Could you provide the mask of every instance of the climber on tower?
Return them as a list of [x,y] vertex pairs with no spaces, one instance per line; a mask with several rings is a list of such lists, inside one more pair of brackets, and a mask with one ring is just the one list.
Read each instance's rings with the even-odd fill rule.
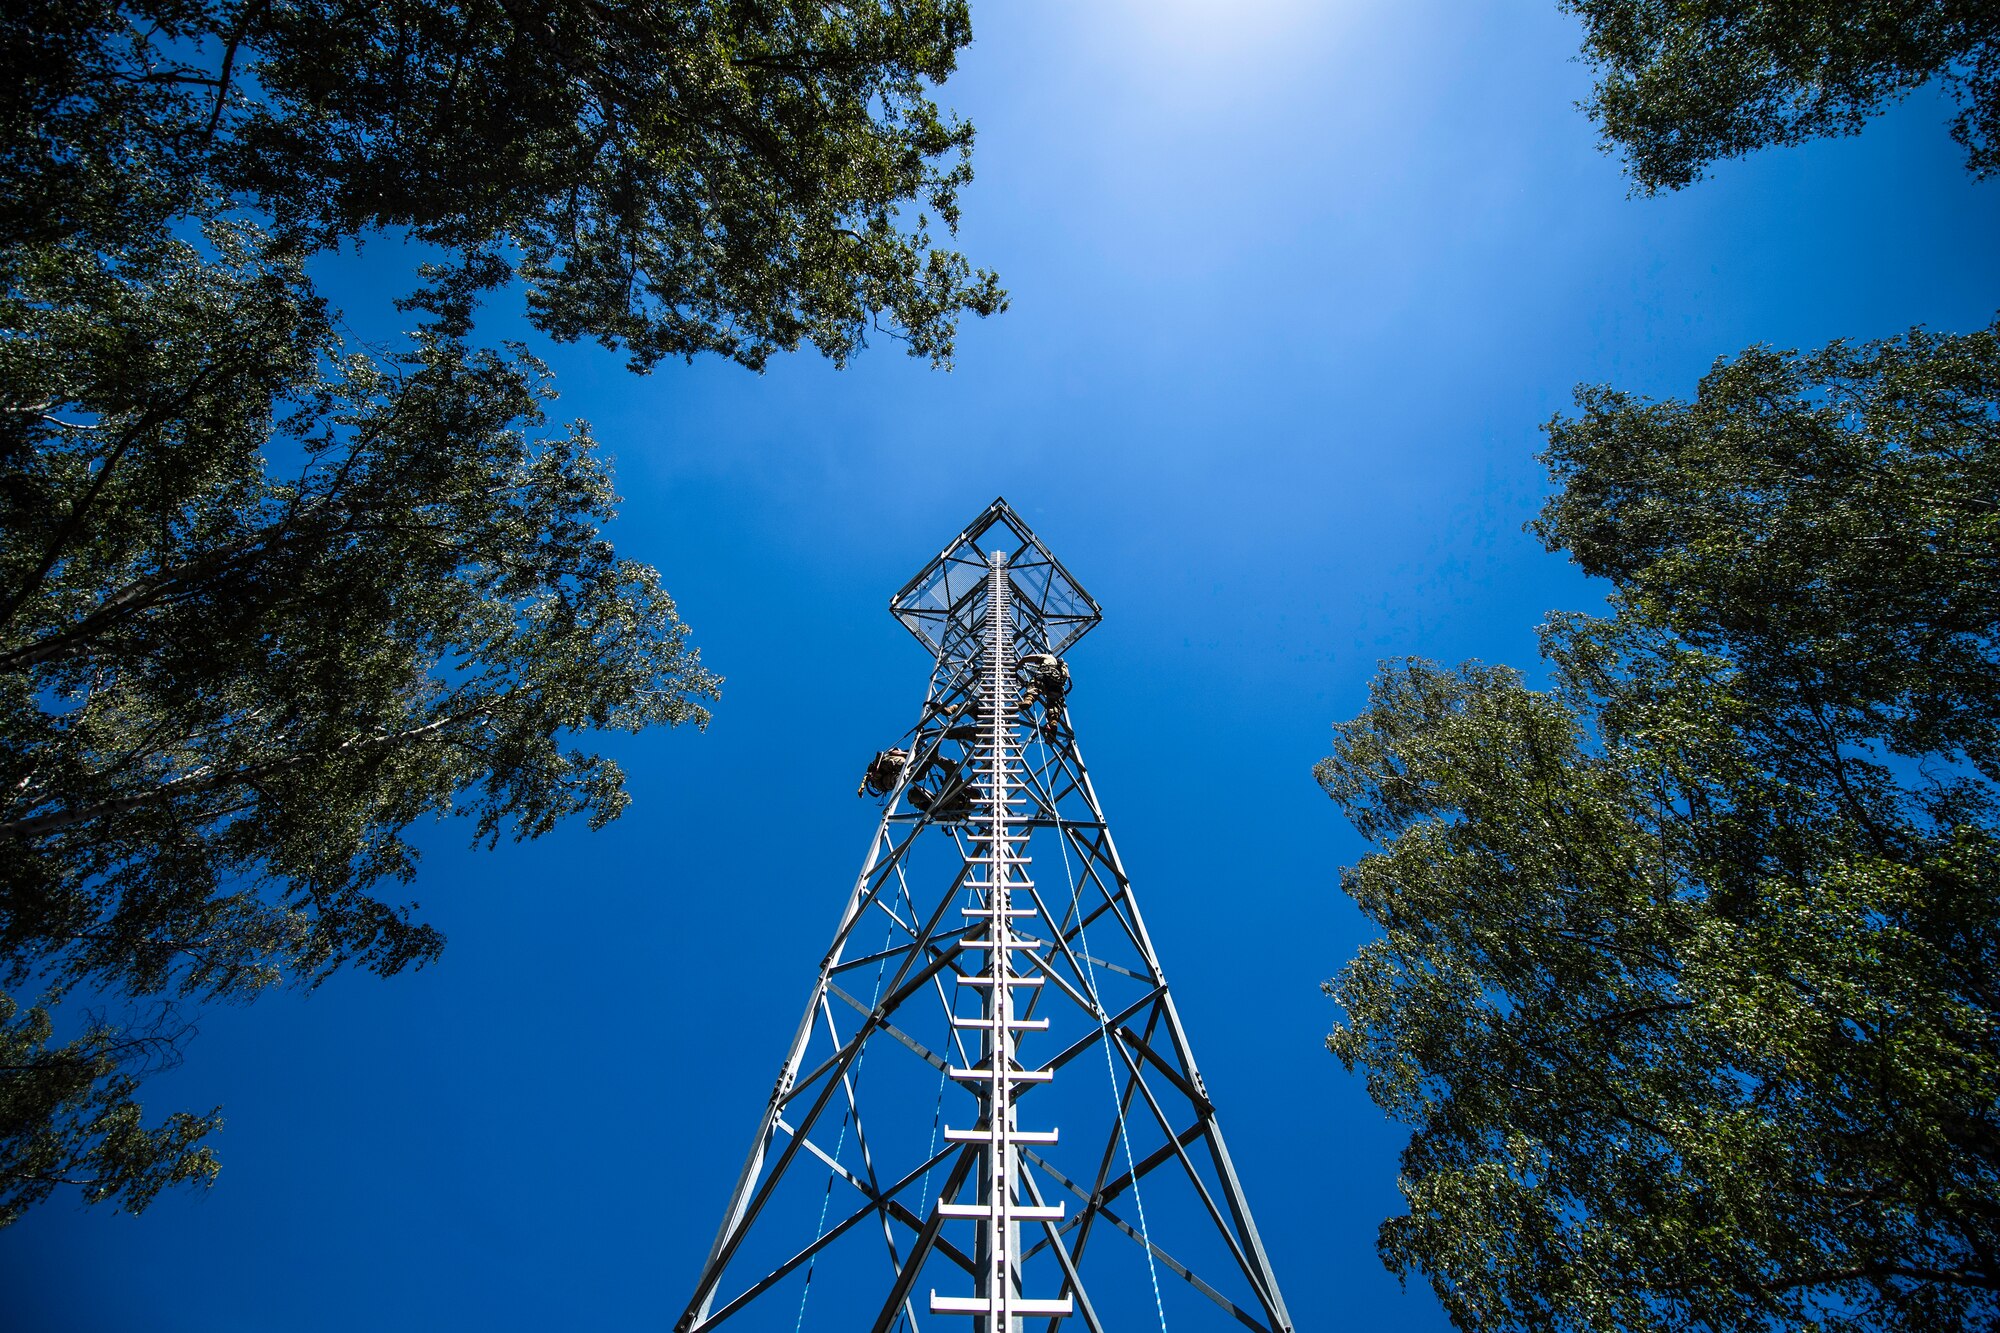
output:
[[861,783],[857,788],[857,797],[867,794],[879,796],[884,795],[895,788],[910,760],[909,752],[898,747],[878,752],[866,768]]
[[1066,663],[1055,654],[1044,652],[1025,655],[1016,669],[1024,684],[1018,699],[1018,708],[1026,714],[1037,701],[1043,706],[1043,719],[1040,729],[1045,739],[1053,739],[1057,731],[1056,720],[1063,711],[1071,681]]

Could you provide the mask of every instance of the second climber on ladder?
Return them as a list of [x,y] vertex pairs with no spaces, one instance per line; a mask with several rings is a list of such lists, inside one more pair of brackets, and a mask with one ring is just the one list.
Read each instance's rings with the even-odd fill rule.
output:
[[856,791],[857,796],[867,795],[884,796],[897,786],[910,759],[909,751],[899,748],[892,748],[878,752],[866,768],[861,782]]
[[[934,823],[947,826],[962,824],[972,815],[973,793],[967,777],[956,767],[935,754],[915,775],[908,775],[912,755],[907,749],[893,748],[878,752],[866,768],[855,795],[886,796],[909,778],[905,796],[913,808],[929,815]],[[941,772],[942,776],[932,787],[924,783]]]

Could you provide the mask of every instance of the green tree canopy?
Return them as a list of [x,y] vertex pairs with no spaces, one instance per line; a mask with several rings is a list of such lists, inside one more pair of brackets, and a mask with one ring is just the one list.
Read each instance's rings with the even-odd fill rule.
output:
[[1407,663],[1380,674],[1364,715],[1339,727],[1319,780],[1379,850],[1345,872],[1343,886],[1383,932],[1328,985],[1346,1012],[1329,1043],[1387,1110],[1414,1126],[1401,1177],[1410,1212],[1383,1225],[1382,1254],[1396,1272],[1425,1271],[1461,1328],[1574,1330],[1984,1330],[2000,1318],[2000,520],[2000,328],[1961,338],[1923,334],[1799,355],[1756,348],[1714,367],[1692,402],[1651,402],[1596,388],[1550,425],[1547,459],[1561,487],[1536,526],[1544,540],[1615,585],[1608,616],[1557,615],[1543,632],[1552,688],[1538,692],[1508,669]]
[[1622,149],[1639,188],[1647,193],[1689,185],[1712,164],[1767,146],[1795,144],[1814,137],[1857,133],[1868,119],[1916,88],[1936,80],[1948,86],[1960,106],[1951,134],[1966,149],[1969,168],[1982,177],[2000,171],[2000,12],[1984,0],[1561,0],[1562,8],[1583,19],[1586,54],[1601,76],[1587,108],[1601,126],[1608,144]]
[[[0,404],[0,783],[0,970],[7,985],[123,996],[245,996],[280,980],[309,983],[348,963],[386,974],[436,956],[441,937],[377,891],[410,879],[416,859],[404,832],[425,816],[467,814],[483,839],[539,834],[570,813],[602,823],[626,800],[615,764],[564,744],[572,733],[706,719],[700,702],[713,691],[653,570],[620,558],[600,533],[615,511],[608,473],[584,428],[542,432],[546,379],[532,357],[478,352],[431,332],[403,354],[374,358],[347,350],[296,266],[275,261],[242,229],[213,226],[203,247],[176,240],[107,257],[69,244],[14,247],[0,262]],[[145,1182],[146,1169],[111,1170],[90,1155],[134,1150],[116,1135],[69,1137],[88,1151],[54,1175]],[[42,1081],[81,1066],[74,1049],[26,1061]],[[22,1093],[0,1103],[8,1116],[75,1103]],[[17,1148],[51,1126],[5,1119],[0,1137]],[[47,1029],[31,1009],[17,1040],[39,1050]],[[119,1044],[98,1031],[86,1068]],[[76,1095],[102,1098],[105,1088],[83,1079]]]
[[154,1128],[146,1128],[137,1095],[141,1075],[178,1060],[178,1040],[187,1030],[156,1022],[136,1032],[90,1016],[79,1036],[62,1046],[51,1046],[55,1026],[46,1008],[20,1010],[11,998],[0,996],[0,1101],[0,1228],[63,1187],[77,1187],[88,1202],[112,1201],[131,1211],[140,1211],[162,1190],[185,1182],[211,1183],[220,1166],[202,1140],[221,1125],[219,1110],[202,1115],[176,1111]]
[[[601,824],[626,801],[616,765],[572,743],[582,733],[702,720],[713,688],[653,570],[620,557],[602,535],[616,508],[608,469],[584,426],[547,429],[548,376],[526,351],[469,345],[476,301],[513,284],[542,333],[625,348],[635,367],[713,352],[751,367],[808,344],[841,363],[878,331],[948,364],[959,317],[1004,306],[997,280],[931,238],[956,229],[973,132],[930,100],[971,34],[959,0],[823,5],[666,0],[653,4],[285,0],[27,0],[0,13],[0,776],[0,1118],[0,1225],[62,1185],[134,1209],[174,1182],[212,1179],[215,1113],[174,1115],[148,1129],[135,1095],[175,1036],[76,1015],[92,999],[245,997],[276,983],[312,984],[345,965],[387,974],[434,958],[443,941],[395,892],[414,872],[413,823],[464,814],[483,840],[539,834],[571,814]],[[381,235],[429,258],[401,306],[425,320],[400,350],[351,348],[305,274],[313,257]]]
[[957,228],[959,190],[970,179],[971,126],[943,114],[929,98],[971,36],[965,5],[955,0],[899,0],[833,7],[780,0],[668,0],[630,7],[597,0],[341,3],[324,0],[24,0],[0,20],[0,239],[82,236],[97,244],[122,242],[158,217],[205,198],[255,208],[281,246],[314,249],[390,229],[442,250],[437,277],[462,289],[522,279],[535,325],[559,339],[593,337],[626,347],[637,365],[714,351],[753,367],[808,342],[840,362],[878,328],[935,361],[949,361],[958,316],[1004,305],[996,278],[932,243],[930,227]]

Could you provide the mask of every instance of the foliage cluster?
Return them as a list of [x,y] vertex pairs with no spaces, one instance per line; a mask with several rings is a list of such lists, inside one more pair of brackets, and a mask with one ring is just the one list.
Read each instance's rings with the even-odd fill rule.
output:
[[1460,1327],[1633,1330],[1971,1330],[2000,1320],[2000,574],[2000,327],[1964,337],[1924,334],[1797,355],[1758,348],[1717,364],[1693,401],[1646,402],[1606,388],[1580,390],[1577,413],[1550,423],[1547,460],[1561,486],[1535,527],[1546,543],[1615,586],[1607,616],[1557,615],[1543,630],[1552,688],[1537,692],[1509,669],[1410,662],[1381,674],[1363,716],[1341,726],[1319,781],[1381,850],[1345,872],[1344,887],[1383,932],[1328,985],[1347,1013],[1329,1045],[1415,1133],[1402,1163],[1409,1213],[1384,1224],[1382,1253],[1396,1271],[1425,1270]]
[[941,112],[929,96],[972,34],[961,0],[826,6],[783,0],[665,0],[649,3],[394,0],[361,6],[316,0],[28,0],[1,19],[0,240],[81,238],[93,246],[120,245],[157,218],[203,200],[251,207],[281,248],[309,252],[387,231],[437,248],[434,288],[464,294],[520,279],[534,325],[560,340],[590,336],[628,349],[635,365],[714,352],[753,366],[808,343],[842,361],[878,326],[933,361],[948,361],[959,315],[992,313],[1005,303],[996,278],[932,244],[931,225],[956,229],[973,129]]
[[1600,80],[1586,109],[1601,124],[1607,143],[1623,150],[1640,191],[1678,189],[1699,180],[1712,164],[1772,145],[1793,145],[1818,136],[1857,134],[1871,117],[1924,84],[1941,81],[1960,107],[1951,129],[1976,176],[2000,173],[2000,12],[1983,0],[1559,0],[1585,24],[1585,56],[1599,69]]
[[[971,34],[964,4],[949,0],[822,6],[779,0],[345,5],[309,0],[27,0],[0,13],[0,876],[0,1226],[68,1182],[90,1199],[138,1210],[170,1183],[212,1179],[215,1114],[177,1114],[148,1130],[136,1099],[143,1074],[172,1058],[180,1028],[136,1036],[98,1014],[65,1039],[86,1004],[248,997],[273,984],[311,985],[350,965],[385,975],[434,959],[443,937],[396,898],[414,872],[413,825],[462,815],[483,842],[541,834],[571,815],[601,825],[627,801],[616,764],[575,744],[582,733],[704,721],[714,688],[654,570],[620,555],[603,535],[617,508],[608,465],[585,426],[548,423],[549,375],[524,348],[472,342],[477,303],[513,287],[540,333],[623,348],[636,369],[708,353],[752,367],[807,345],[841,363],[879,331],[939,365],[950,361],[958,318],[1003,307],[996,279],[932,240],[956,228],[973,132],[931,101]],[[399,305],[418,327],[397,347],[356,347],[309,278],[317,258],[378,237],[429,257]]]

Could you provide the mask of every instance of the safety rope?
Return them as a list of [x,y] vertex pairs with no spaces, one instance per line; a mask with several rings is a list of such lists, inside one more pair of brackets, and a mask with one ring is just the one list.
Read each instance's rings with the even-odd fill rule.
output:
[[[1100,997],[1086,932],[1084,911],[1080,899],[1080,885],[1067,856],[1068,837],[1055,801],[1052,782],[1050,808],[1055,823],[1058,843],[1072,900],[1071,909],[1077,926],[1078,940],[1085,967],[1085,979],[1090,998],[1098,1013],[1100,1031],[1118,1131],[1127,1166],[1161,1332],[1166,1333],[1167,1322],[1138,1174],[1130,1142],[1123,1102],[1119,1094],[1116,1064],[1112,1051],[1109,1016]],[[1045,739],[1037,739],[1044,755],[1044,773],[1048,771],[1049,748]],[[1065,709],[1064,724],[1069,723]]]
[[[864,1039],[850,1073],[844,1076],[849,1084],[849,1105],[843,1116],[832,1159],[835,1164],[840,1161],[850,1122],[854,1114],[853,1099],[857,1093],[861,1070],[869,1048]],[[886,931],[868,1012],[872,1016],[878,1002],[886,967],[888,949],[893,940],[896,924],[893,915]],[[817,1260],[816,1253],[808,1260],[794,1332],[802,1330]],[[837,1174],[834,1166],[830,1165],[814,1240],[815,1245],[824,1237],[827,1214]],[[838,1050],[839,1041],[829,1019],[829,1035]],[[900,861],[896,867],[900,875]]]

